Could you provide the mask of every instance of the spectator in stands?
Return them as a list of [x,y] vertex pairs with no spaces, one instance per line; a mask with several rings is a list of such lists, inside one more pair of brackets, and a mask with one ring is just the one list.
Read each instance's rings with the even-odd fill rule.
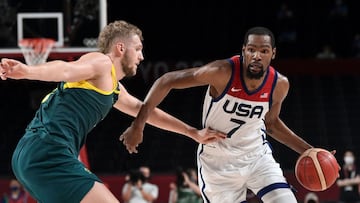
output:
[[146,193],[147,191],[150,195],[147,199],[151,202],[155,201],[158,197],[159,192],[159,188],[157,185],[150,182],[151,176],[151,170],[149,166],[145,166],[145,165],[139,168],[140,171],[143,175],[145,179],[144,180],[143,186],[145,190]]
[[336,54],[333,51],[331,46],[327,44],[323,46],[321,51],[317,53],[316,58],[321,59],[334,59],[336,58]]
[[329,37],[330,35],[331,45],[337,52],[337,57],[347,57],[351,55],[351,51],[350,47],[352,42],[352,37],[353,33],[351,31],[353,27],[350,20],[349,7],[346,1],[342,0],[333,0],[333,3],[330,8],[329,13],[329,17],[326,30]]
[[149,180],[151,176],[151,171],[149,167],[147,166],[142,166],[138,169],[130,172],[129,177],[129,181],[124,184],[122,191],[122,197],[125,203],[152,203],[158,198],[159,190],[158,186],[149,182]]
[[343,166],[342,166],[339,179],[337,181],[337,185],[340,189],[340,193],[339,202],[342,203],[359,203],[360,201],[359,188],[360,180],[360,176],[359,172],[356,167],[355,160],[355,156],[353,151],[351,150],[346,150],[344,154],[344,159],[343,157],[344,162]]
[[177,171],[177,176],[176,183],[172,183],[170,184],[170,188],[169,203],[203,203],[203,201],[201,197],[201,194],[200,189],[197,183],[197,173],[195,169],[194,168],[190,168],[186,170],[179,168]]
[[287,3],[286,4],[285,2],[281,4],[279,9],[276,14],[276,18],[278,37],[278,44],[281,48],[283,57],[293,57],[297,55],[297,51],[296,47],[297,37],[297,25],[294,12]]
[[22,185],[15,179],[11,179],[9,185],[9,192],[3,195],[1,203],[27,203],[28,195],[28,193],[27,192],[23,190]]
[[283,3],[277,13],[277,21],[279,25],[278,27],[279,35],[278,40],[279,38],[279,43],[286,42],[290,43],[295,42],[297,37],[296,29],[296,23],[293,10],[289,8],[289,6],[285,3]]
[[330,12],[330,17],[337,18],[348,18],[349,12],[348,5],[342,0],[334,0],[334,4],[333,4],[331,9]]

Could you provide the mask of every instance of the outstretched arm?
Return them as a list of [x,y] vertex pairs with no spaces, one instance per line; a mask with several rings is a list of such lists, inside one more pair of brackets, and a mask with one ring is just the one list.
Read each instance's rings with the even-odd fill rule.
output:
[[[206,143],[211,142],[219,138],[226,137],[222,133],[209,129],[199,130],[174,117],[158,108],[155,108],[153,112],[149,115],[146,122],[154,126],[162,129],[180,134],[187,136],[200,143]],[[120,95],[118,101],[114,105],[115,108],[125,113],[134,117],[137,115],[142,105],[142,102],[133,96],[128,93],[124,86],[119,83],[120,89]],[[123,140],[125,135],[129,135],[124,142],[127,141],[127,148],[132,142],[135,146],[135,150],[127,150],[137,152],[136,149],[137,145],[141,143],[143,138],[142,134],[142,130],[138,129],[128,128],[123,134],[119,140]],[[133,136],[134,133],[140,133],[140,136]]]
[[1,65],[0,69],[1,77],[4,80],[8,78],[15,79],[27,79],[32,80],[51,81],[55,82],[62,81],[70,82],[93,79],[107,71],[103,68],[108,68],[108,72],[110,72],[111,65],[111,61],[103,54],[94,52],[95,53],[89,53],[84,55],[77,60],[72,62],[68,62],[59,60],[52,61],[37,65],[31,66],[25,64],[19,61],[12,59],[3,58],[1,61]]
[[[120,136],[130,153],[137,152],[136,149],[137,145],[142,141],[143,131],[146,121],[152,117],[156,119],[157,112],[153,109],[162,102],[171,89],[181,89],[205,85],[211,85],[216,87],[221,85],[217,85],[218,81],[224,82],[224,78],[218,77],[223,73],[221,65],[225,62],[223,61],[216,61],[199,68],[194,68],[177,71],[169,72],[163,75],[163,76],[156,80],[146,97],[137,116],[128,129]],[[207,142],[225,138],[225,135],[211,130],[213,129],[203,129],[206,130],[194,137],[190,135],[193,139],[201,143],[207,143]],[[194,131],[194,128],[190,128],[186,125],[184,126],[177,121],[171,124],[171,128],[180,129],[180,133],[187,135],[198,131]],[[201,138],[209,134],[213,134],[210,140],[201,141]],[[175,121],[173,117],[170,121]],[[226,83],[227,79],[225,79]]]

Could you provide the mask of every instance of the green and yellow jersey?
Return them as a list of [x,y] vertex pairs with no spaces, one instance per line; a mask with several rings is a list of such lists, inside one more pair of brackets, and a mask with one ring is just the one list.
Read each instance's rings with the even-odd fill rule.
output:
[[118,82],[116,78],[115,70],[113,65],[112,70],[112,76],[114,87],[112,91],[104,91],[97,88],[87,81],[71,82],[63,82],[59,83],[58,87],[44,98],[34,118],[26,129],[32,131],[43,130],[47,133],[42,133],[43,136],[50,136],[45,139],[50,140],[58,144],[67,145],[76,155],[84,143],[88,134],[109,112],[113,105],[118,100],[119,89]]

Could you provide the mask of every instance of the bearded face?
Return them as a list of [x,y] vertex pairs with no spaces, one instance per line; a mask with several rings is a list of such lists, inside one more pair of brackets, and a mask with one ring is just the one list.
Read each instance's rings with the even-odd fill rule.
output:
[[128,39],[126,43],[123,44],[120,51],[122,52],[123,56],[120,62],[121,64],[123,74],[124,73],[125,77],[130,77],[135,75],[137,71],[138,65],[144,60],[143,51],[142,53],[143,47],[143,45],[139,36],[138,35],[134,35],[129,39]]
[[124,57],[122,61],[121,62],[122,66],[122,70],[125,75],[125,77],[131,77],[135,75],[136,75],[137,65],[135,65],[135,63],[130,59],[133,59],[129,56],[128,52],[125,51]]
[[266,71],[270,64],[271,60],[275,57],[275,53],[276,49],[271,46],[271,38],[266,35],[249,35],[247,44],[243,46],[243,63],[246,70],[245,71],[246,76],[250,79],[261,79],[264,75]]
[[252,63],[250,64],[249,64],[247,69],[246,72],[246,76],[250,79],[259,79],[263,76],[265,72],[264,67],[261,63]]

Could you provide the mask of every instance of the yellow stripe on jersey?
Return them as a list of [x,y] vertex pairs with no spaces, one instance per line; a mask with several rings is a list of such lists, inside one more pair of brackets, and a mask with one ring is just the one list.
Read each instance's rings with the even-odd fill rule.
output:
[[48,94],[42,99],[41,103],[43,103],[48,99],[50,95],[54,93],[57,89],[56,87],[55,89]]
[[112,65],[111,73],[113,82],[113,86],[114,86],[113,90],[109,91],[105,91],[100,89],[96,87],[90,83],[84,80],[85,81],[73,82],[69,82],[65,83],[63,88],[65,89],[68,88],[79,88],[93,90],[101,94],[105,95],[109,95],[113,93],[119,94],[120,91],[117,90],[118,83],[116,78],[116,74],[114,65]]

